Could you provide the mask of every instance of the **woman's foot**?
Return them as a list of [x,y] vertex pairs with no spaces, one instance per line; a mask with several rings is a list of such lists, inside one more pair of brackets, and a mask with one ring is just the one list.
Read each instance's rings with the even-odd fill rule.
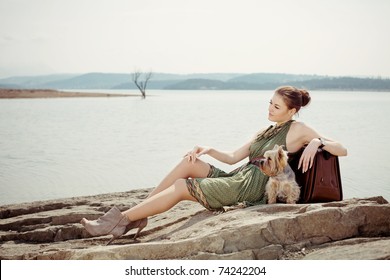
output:
[[135,240],[139,234],[147,224],[148,221],[147,218],[139,219],[141,220],[131,221],[125,214],[124,216],[117,207],[113,207],[106,213],[101,217],[96,220],[90,221],[84,217],[80,222],[91,235],[94,236],[112,235],[111,239],[106,245],[110,244],[114,240],[128,232],[130,229],[138,228],[138,230],[134,237]]
[[107,235],[111,234],[113,236],[107,245],[117,238],[123,235],[126,231],[126,227],[131,223],[127,216],[123,215],[117,207],[113,207],[106,213],[101,217],[96,220],[90,221],[84,217],[80,222],[85,228],[92,236],[100,236]]
[[142,219],[131,222],[127,225],[126,229],[124,234],[128,232],[130,230],[136,228],[138,228],[138,230],[136,234],[134,236],[134,240],[138,237],[141,231],[147,226],[148,222],[148,218],[142,218]]

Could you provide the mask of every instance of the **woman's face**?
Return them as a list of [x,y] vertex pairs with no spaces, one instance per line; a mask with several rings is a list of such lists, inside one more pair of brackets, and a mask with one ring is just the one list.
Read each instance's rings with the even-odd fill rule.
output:
[[287,121],[290,120],[295,113],[295,109],[289,109],[285,103],[283,99],[279,94],[275,93],[271,99],[270,102],[268,112],[269,110],[268,119],[273,122],[282,123]]

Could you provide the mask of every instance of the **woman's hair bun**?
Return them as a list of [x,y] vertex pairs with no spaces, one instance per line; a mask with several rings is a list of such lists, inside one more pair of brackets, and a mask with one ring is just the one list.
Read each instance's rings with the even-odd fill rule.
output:
[[309,104],[311,99],[310,95],[308,91],[304,89],[299,89],[300,92],[302,97],[302,107],[304,107],[308,104]]

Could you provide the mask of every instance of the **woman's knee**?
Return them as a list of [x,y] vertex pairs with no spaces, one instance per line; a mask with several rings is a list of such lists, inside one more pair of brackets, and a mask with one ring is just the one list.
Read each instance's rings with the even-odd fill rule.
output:
[[197,177],[202,178],[206,177],[210,169],[210,165],[207,163],[199,159],[197,159],[195,163],[189,162],[187,158],[183,158],[180,164],[185,170],[186,176],[195,178]]

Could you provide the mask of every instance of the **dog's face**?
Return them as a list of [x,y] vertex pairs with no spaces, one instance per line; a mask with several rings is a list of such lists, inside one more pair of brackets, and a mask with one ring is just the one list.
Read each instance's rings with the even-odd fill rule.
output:
[[287,159],[288,159],[286,151],[284,151],[282,146],[275,145],[273,149],[265,152],[264,154],[264,158],[260,163],[259,169],[266,175],[270,177],[273,177],[282,172],[288,163],[287,164]]

